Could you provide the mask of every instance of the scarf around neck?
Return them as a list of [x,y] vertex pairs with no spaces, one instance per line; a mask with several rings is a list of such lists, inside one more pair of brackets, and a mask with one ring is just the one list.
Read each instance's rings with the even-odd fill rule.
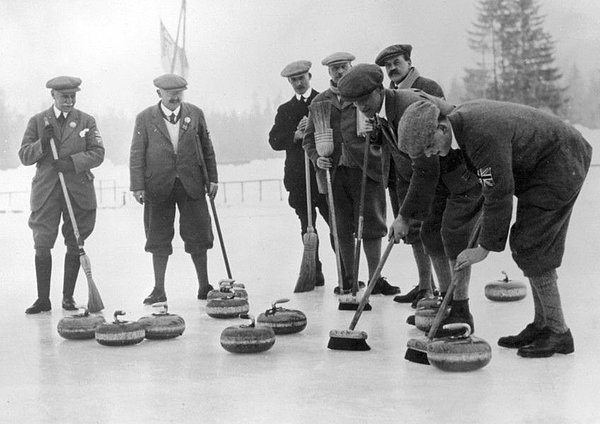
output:
[[336,84],[335,86],[334,83],[331,79],[330,81],[330,90],[335,94],[339,96],[340,95],[339,90]]
[[420,76],[418,71],[415,67],[411,67],[408,73],[404,79],[399,83],[397,84],[396,88],[399,89],[407,89],[411,88],[415,81]]

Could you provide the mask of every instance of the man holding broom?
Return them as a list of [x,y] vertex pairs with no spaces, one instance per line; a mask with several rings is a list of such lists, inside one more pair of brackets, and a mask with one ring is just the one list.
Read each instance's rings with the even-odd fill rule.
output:
[[[166,301],[165,276],[168,258],[172,253],[172,241],[174,234],[175,208],[180,210],[180,235],[184,242],[185,251],[190,254],[195,267],[199,285],[197,299],[206,299],[208,292],[214,288],[208,283],[207,262],[207,249],[213,248],[212,226],[205,195],[215,198],[218,189],[216,160],[213,147],[202,110],[189,103],[183,103],[183,92],[187,87],[187,82],[182,76],[166,74],[153,79],[160,101],[155,105],[147,108],[137,116],[131,147],[130,162],[130,188],[137,202],[144,205],[144,224],[146,235],[145,250],[152,254],[155,283],[153,290],[143,303],[150,304]],[[209,181],[205,181],[201,167],[205,167]]]
[[[484,202],[481,228],[476,247],[465,250],[458,255],[455,270],[462,270],[485,259],[490,251],[503,251],[510,231],[510,245],[513,258],[530,282],[534,301],[534,319],[518,335],[499,338],[498,345],[518,349],[517,354],[523,357],[549,357],[556,353],[567,354],[574,352],[573,338],[564,318],[558,289],[556,268],[561,265],[570,217],[590,165],[592,148],[578,131],[555,116],[525,105],[487,100],[474,100],[457,106],[454,110],[444,110],[430,102],[418,102],[405,111],[398,129],[400,146],[413,158],[447,156],[454,138],[470,167],[477,175],[483,187]],[[517,197],[516,219],[511,229],[513,195]]]
[[[335,208],[343,273],[342,278],[344,292],[349,293],[352,285],[351,265],[359,258],[354,258],[354,241],[353,236],[357,230],[358,217],[362,178],[363,155],[365,143],[369,143],[364,136],[358,134],[357,119],[357,110],[352,102],[344,101],[338,89],[338,83],[352,67],[351,62],[355,59],[354,55],[344,52],[336,52],[324,58],[321,63],[327,67],[331,79],[330,88],[317,96],[313,102],[331,102],[330,128],[333,132],[334,151],[330,158],[318,155],[315,144],[315,125],[311,113],[308,120],[303,146],[311,159],[318,167],[318,172],[322,173],[329,167],[332,171],[333,204],[329,207]],[[364,203],[364,216],[363,247],[367,261],[369,277],[373,276],[381,255],[381,238],[387,234],[386,221],[385,180],[382,173],[381,151],[377,146],[369,150],[366,172],[367,176]],[[399,293],[399,287],[390,285],[384,277],[380,277],[372,293],[376,294],[393,295]],[[334,291],[339,294],[339,286]]]
[[[286,65],[281,72],[281,76],[287,79],[295,93],[294,97],[278,107],[274,124],[269,134],[269,143],[273,150],[286,152],[284,172],[284,185],[289,194],[288,203],[294,210],[300,221],[301,227],[301,235],[304,239],[308,226],[308,209],[304,151],[302,147],[302,141],[309,111],[308,107],[312,101],[319,93],[310,87],[311,75],[309,71],[312,63],[306,60],[299,60]],[[323,219],[329,224],[329,212],[326,197],[318,192],[314,168],[310,165],[309,170],[310,190],[310,211],[313,224],[317,219],[316,211],[317,207]],[[315,248],[315,281],[308,284],[314,286],[324,286],[324,277],[322,271],[322,266],[318,253],[318,238]]]
[[[80,89],[81,79],[68,76],[59,76],[48,81],[46,85],[53,99],[53,107],[32,117],[28,123],[19,153],[20,160],[25,166],[36,164],[36,174],[32,181],[30,227],[33,232],[35,255],[35,265],[38,297],[34,304],[25,310],[28,315],[51,310],[50,291],[52,260],[51,252],[57,237],[61,216],[63,220],[62,232],[67,250],[65,254],[62,307],[66,310],[77,310],[73,295],[80,267],[79,246],[73,230],[73,224],[69,216],[58,173],[62,173],[71,203],[81,243],[92,233],[95,225],[97,205],[91,169],[100,165],[103,161],[105,152],[101,137],[93,117],[75,108],[76,94]],[[54,159],[51,144],[53,138],[59,159]]]

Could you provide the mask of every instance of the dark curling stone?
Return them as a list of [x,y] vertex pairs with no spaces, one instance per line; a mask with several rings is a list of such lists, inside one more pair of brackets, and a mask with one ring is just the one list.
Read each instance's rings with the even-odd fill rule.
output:
[[95,336],[95,331],[98,326],[106,322],[103,315],[95,314],[89,314],[88,310],[84,308],[83,312],[79,314],[64,317],[58,323],[57,328],[59,335],[66,339],[93,339]]
[[442,298],[438,296],[431,296],[433,297],[428,297],[420,299],[417,303],[417,308],[425,308],[438,307],[440,306],[442,302]]
[[445,371],[458,372],[473,371],[481,368],[485,366],[490,362],[492,354],[490,345],[483,339],[470,335],[470,328],[468,324],[447,324],[443,329],[458,329],[462,328],[466,331],[463,335],[456,337],[451,337],[434,340],[427,345],[427,357],[430,363],[439,369]]
[[119,321],[118,317],[126,314],[125,312],[118,310],[114,314],[114,322],[102,324],[98,326],[95,332],[95,337],[97,342],[103,345],[110,346],[123,346],[136,344],[141,342],[145,337],[145,328],[138,322]]
[[256,353],[265,351],[271,348],[275,342],[275,335],[274,331],[271,327],[264,325],[256,325],[253,317],[247,314],[242,314],[239,318],[250,319],[251,323],[247,325],[232,326],[228,327],[221,332],[220,342],[223,348],[228,351],[234,353]]
[[207,300],[206,311],[209,316],[215,318],[233,318],[238,317],[242,314],[248,313],[249,309],[249,304],[247,299],[236,297],[232,294],[230,294],[226,297]]
[[160,308],[159,312],[141,318],[137,321],[146,329],[145,337],[148,339],[167,339],[174,338],[181,335],[185,329],[185,321],[181,316],[168,313],[168,305],[164,302],[151,305],[156,308]]
[[[415,325],[420,331],[428,332],[439,310],[440,305],[435,306],[427,307],[421,307],[416,309],[415,314]],[[448,306],[445,312],[445,316],[449,315],[450,309]]]
[[259,324],[266,325],[272,328],[276,335],[296,333],[301,331],[307,326],[307,320],[305,314],[298,310],[294,310],[277,307],[277,304],[282,303],[289,302],[289,299],[279,299],[273,303],[271,308],[262,313],[258,316],[257,321]]
[[488,300],[505,302],[522,300],[527,294],[527,286],[522,282],[514,280],[510,280],[506,272],[502,271],[504,279],[491,282],[485,286],[485,295]]
[[207,300],[219,298],[229,297],[232,293],[236,297],[246,299],[248,299],[248,295],[244,285],[241,283],[235,283],[235,280],[230,279],[226,279],[219,282],[219,288],[214,290],[209,291],[207,295]]

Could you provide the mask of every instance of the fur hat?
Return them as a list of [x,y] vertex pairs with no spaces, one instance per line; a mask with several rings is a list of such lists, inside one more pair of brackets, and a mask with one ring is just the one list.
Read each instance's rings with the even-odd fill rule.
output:
[[407,152],[410,157],[417,157],[421,155],[431,140],[438,126],[438,119],[440,115],[440,109],[434,104],[429,101],[424,100],[420,100],[409,106],[401,117],[398,127],[398,140],[400,149]]

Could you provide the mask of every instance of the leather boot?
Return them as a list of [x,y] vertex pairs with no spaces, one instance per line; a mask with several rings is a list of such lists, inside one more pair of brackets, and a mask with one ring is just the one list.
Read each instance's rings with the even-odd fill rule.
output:
[[63,295],[62,306],[63,310],[77,310],[76,304],[73,298],[73,295],[80,267],[80,259],[78,255],[68,253],[65,255],[64,266]]
[[520,348],[524,346],[528,345],[532,343],[539,337],[545,336],[545,333],[549,330],[545,327],[543,328],[539,328],[534,325],[534,323],[529,323],[519,334],[512,336],[508,336],[502,337],[498,339],[498,345],[502,347],[509,348]]
[[530,344],[522,347],[518,349],[517,354],[523,357],[537,358],[550,357],[556,353],[569,354],[574,352],[574,342],[570,330],[568,330],[564,333],[556,333],[550,330],[549,330]]
[[35,263],[38,297],[31,307],[27,308],[25,312],[27,314],[36,314],[42,312],[51,310],[51,303],[49,297],[51,276],[52,264],[52,258],[50,255],[46,256],[35,255]]
[[324,276],[322,272],[322,263],[317,258],[316,267],[316,277],[315,286],[319,287],[320,286],[324,286],[325,282]]

